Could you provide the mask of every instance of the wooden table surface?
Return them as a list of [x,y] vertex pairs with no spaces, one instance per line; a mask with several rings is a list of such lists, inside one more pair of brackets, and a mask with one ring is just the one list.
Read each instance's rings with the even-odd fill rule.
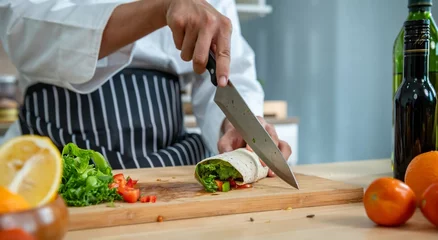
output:
[[[326,239],[368,239],[372,240],[389,239],[438,239],[438,230],[425,219],[418,210],[405,226],[397,228],[390,228],[378,227],[367,218],[362,204],[345,204],[340,205],[254,213],[202,218],[164,222],[85,230],[68,232],[66,238],[68,240],[104,239],[122,240],[127,239],[210,239]],[[391,168],[389,159],[381,159],[350,162],[308,165],[299,165],[294,168],[295,172],[318,176],[360,185],[366,188],[369,183],[377,177],[386,176],[391,176]],[[309,214],[314,214],[314,218],[306,218]]]

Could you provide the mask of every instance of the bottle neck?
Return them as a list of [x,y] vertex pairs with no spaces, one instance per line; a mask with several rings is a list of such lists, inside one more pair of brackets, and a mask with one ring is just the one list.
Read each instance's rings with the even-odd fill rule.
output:
[[408,19],[411,20],[417,20],[426,18],[430,18],[432,16],[431,7],[432,6],[422,6],[418,7],[415,7],[409,8],[409,12]]
[[413,54],[405,55],[404,58],[404,73],[403,73],[405,81],[427,81],[428,79],[428,52],[427,54],[421,53],[416,53],[418,54]]

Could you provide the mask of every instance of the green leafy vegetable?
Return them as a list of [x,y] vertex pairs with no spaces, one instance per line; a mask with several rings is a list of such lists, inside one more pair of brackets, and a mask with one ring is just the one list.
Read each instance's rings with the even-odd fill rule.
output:
[[[122,197],[118,194],[116,189],[110,189],[109,184],[113,182],[112,170],[102,155],[96,151],[81,149],[76,145],[70,142],[69,144],[65,145],[62,152],[63,164],[63,172],[62,181],[58,192],[63,198],[68,206],[86,206],[93,205],[105,202],[112,202],[116,200],[122,200]],[[90,164],[90,160],[93,160],[95,164]]]
[[198,178],[204,187],[206,191],[211,192],[216,192],[218,188],[214,180],[219,180],[224,181],[230,178],[235,179],[241,179],[242,177],[240,173],[230,164],[226,162],[218,160],[211,160],[203,164],[198,165],[195,171]]

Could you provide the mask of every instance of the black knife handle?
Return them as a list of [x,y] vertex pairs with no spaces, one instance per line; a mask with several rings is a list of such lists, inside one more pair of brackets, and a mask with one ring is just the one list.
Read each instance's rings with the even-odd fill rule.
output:
[[211,78],[211,81],[214,86],[217,86],[216,69],[216,62],[214,53],[210,50],[209,52],[209,56],[208,61],[206,66],[207,70],[210,74]]

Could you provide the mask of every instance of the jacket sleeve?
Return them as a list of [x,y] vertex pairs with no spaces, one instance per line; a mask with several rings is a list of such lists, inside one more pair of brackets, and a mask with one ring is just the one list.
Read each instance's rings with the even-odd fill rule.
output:
[[[230,73],[229,78],[233,83],[253,113],[257,116],[263,116],[264,92],[260,84],[257,80],[255,65],[255,55],[253,51],[241,34],[240,25],[234,0],[218,0],[217,10],[232,20],[233,28],[231,43],[231,54]],[[210,150],[214,154],[218,154],[217,143],[222,134],[220,128],[225,116],[214,101],[215,90],[216,88],[211,82],[207,70],[202,76],[197,77],[192,87],[192,107],[198,126],[201,130],[203,139]]]
[[133,1],[134,0],[89,0],[85,1],[77,0],[0,0],[0,39],[6,52],[22,78],[29,82],[43,82],[67,88],[80,93],[88,93],[93,91],[106,81],[110,76],[128,64],[132,58],[132,44],[98,61],[98,57],[103,31],[109,18],[116,7],[121,4]]

